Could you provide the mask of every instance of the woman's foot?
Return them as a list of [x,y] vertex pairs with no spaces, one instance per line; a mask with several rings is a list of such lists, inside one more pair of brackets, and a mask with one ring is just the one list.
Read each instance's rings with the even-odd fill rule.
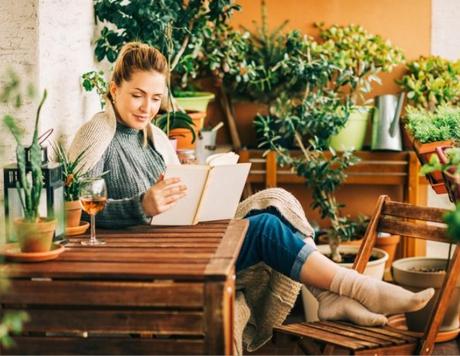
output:
[[354,299],[373,312],[381,314],[393,314],[414,311],[423,308],[434,295],[434,289],[430,288],[417,293],[414,293],[403,288],[374,278],[357,273],[356,271],[344,268],[339,268],[332,281],[329,289],[336,294]]
[[350,321],[353,323],[363,326],[384,326],[388,321],[384,315],[371,312],[358,302],[354,300],[325,290],[321,290],[313,287],[307,287],[309,290],[315,297],[318,301],[319,305],[318,310],[318,318],[321,320],[335,320]]

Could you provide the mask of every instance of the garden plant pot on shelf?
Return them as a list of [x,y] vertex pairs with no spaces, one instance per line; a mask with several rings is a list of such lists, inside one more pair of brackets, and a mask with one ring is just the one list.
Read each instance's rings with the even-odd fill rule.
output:
[[45,252],[50,251],[56,226],[56,219],[39,218],[38,222],[27,222],[22,219],[18,219],[14,221],[14,224],[20,247],[22,252]]
[[361,150],[364,144],[369,120],[372,109],[371,107],[361,107],[351,113],[345,126],[337,134],[331,137],[330,146],[337,151],[352,150]]
[[[372,254],[377,259],[373,261],[369,261],[365,270],[364,274],[378,279],[382,279],[385,271],[385,263],[388,258],[388,254],[384,251],[380,249],[374,248]],[[309,322],[318,320],[318,302],[304,285],[302,288],[302,297],[306,321]],[[357,254],[360,247],[352,246],[341,246],[339,251],[343,254]],[[322,254],[327,255],[330,251],[329,245],[317,245],[318,249]],[[340,263],[340,265],[346,268],[352,268],[353,263]]]
[[215,96],[212,92],[181,91],[175,93],[175,99],[180,108],[186,111],[191,111],[206,112],[209,102],[213,100]]
[[[177,140],[177,144],[176,148],[177,150],[188,149],[194,149],[196,144],[193,140],[193,136],[189,129],[177,128],[171,130],[169,134],[170,138],[174,138]],[[200,112],[196,111],[194,112],[186,112],[192,118],[194,125],[194,130],[196,135],[198,135],[199,131],[203,128],[204,120],[206,116],[205,110]]]
[[[450,201],[454,203],[460,201],[460,175],[456,172],[456,168],[457,167],[453,166],[442,172],[443,181],[449,197]],[[448,159],[444,151],[447,148],[443,147],[436,147],[436,153],[441,163],[447,165],[448,163]]]
[[[420,291],[427,288],[433,287],[436,291],[435,297],[421,310],[414,312],[406,313],[406,322],[409,330],[414,331],[423,332],[429,316],[434,305],[439,296],[439,291],[442,285],[445,275],[445,270],[447,263],[447,259],[424,257],[410,257],[394,261],[392,265],[393,276],[395,283],[407,289],[414,291]],[[440,331],[449,331],[459,329],[460,293],[460,280],[459,278],[443,321],[440,327]]]

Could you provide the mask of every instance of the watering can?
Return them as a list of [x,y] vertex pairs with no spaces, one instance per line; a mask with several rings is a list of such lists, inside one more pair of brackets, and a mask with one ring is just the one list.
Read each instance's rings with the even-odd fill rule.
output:
[[402,93],[399,95],[388,94],[375,97],[375,109],[373,114],[372,127],[372,133],[371,150],[381,150],[402,151],[402,141],[399,121],[405,94]]

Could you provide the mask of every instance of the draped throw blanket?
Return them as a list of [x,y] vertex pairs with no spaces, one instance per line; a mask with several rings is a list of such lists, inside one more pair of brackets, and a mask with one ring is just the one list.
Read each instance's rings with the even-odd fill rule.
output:
[[[292,308],[302,285],[279,273],[263,263],[259,263],[238,273],[236,281],[236,292],[234,334],[234,351],[240,356],[243,352],[243,347],[248,351],[254,351],[262,346],[271,339],[273,327],[282,324]],[[242,218],[252,210],[262,210],[272,207],[276,208],[287,221],[307,238],[313,238],[313,229],[306,218],[302,206],[292,194],[283,189],[277,188],[272,188],[258,192],[240,203],[235,218]]]

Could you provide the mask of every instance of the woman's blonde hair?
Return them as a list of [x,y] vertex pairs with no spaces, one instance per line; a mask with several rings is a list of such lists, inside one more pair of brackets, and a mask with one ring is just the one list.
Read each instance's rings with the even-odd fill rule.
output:
[[[111,79],[117,86],[121,86],[122,82],[131,80],[132,74],[138,71],[155,71],[167,77],[169,69],[167,61],[164,55],[157,49],[141,42],[128,42],[121,49],[113,68]],[[144,131],[144,145],[147,145],[147,133],[145,128]],[[113,98],[108,90],[108,97],[113,103]]]
[[122,47],[114,66],[111,79],[117,86],[121,85],[123,81],[129,81],[133,73],[137,71],[155,71],[166,76],[168,72],[168,67],[166,58],[159,50],[146,44],[139,42],[129,42]]

